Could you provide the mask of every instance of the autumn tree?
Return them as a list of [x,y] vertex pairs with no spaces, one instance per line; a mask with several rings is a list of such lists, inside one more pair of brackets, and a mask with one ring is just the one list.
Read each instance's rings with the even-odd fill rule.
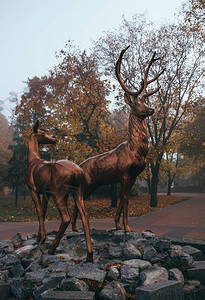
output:
[[196,173],[204,169],[205,165],[205,125],[204,127],[205,121],[205,98],[198,98],[198,106],[195,111],[195,114],[190,118],[187,121],[181,129],[181,135],[180,144],[179,148],[181,152],[188,161],[193,173]]
[[186,16],[185,21],[186,21],[188,26],[189,32],[196,32],[201,39],[204,40],[205,38],[205,4],[204,0],[189,0],[189,4],[188,6],[184,4],[184,8],[183,8],[186,14]]
[[29,92],[22,95],[21,103],[16,109],[16,114],[19,121],[26,125],[23,134],[25,141],[30,133],[31,126],[38,117],[41,123],[41,128],[48,131],[50,135],[55,136],[58,141],[53,157],[56,158],[66,158],[79,163],[89,157],[109,150],[115,147],[121,137],[121,131],[117,129],[114,130],[110,122],[110,115],[107,98],[110,90],[110,83],[106,80],[102,80],[95,59],[90,55],[77,49],[69,42],[65,49],[58,53],[57,57],[61,62],[50,71],[49,74],[40,78],[36,77],[28,80]]
[[19,194],[24,194],[24,198],[25,200],[26,192],[25,179],[25,175],[27,168],[27,150],[23,141],[22,132],[23,128],[22,124],[19,124],[14,116],[13,115],[11,124],[12,132],[12,142],[8,147],[11,152],[11,155],[9,160],[8,161],[8,166],[9,166],[7,175],[5,178],[6,181],[8,186],[15,192],[15,205],[17,208],[18,204],[18,198]]
[[105,33],[103,37],[95,43],[94,47],[96,55],[101,63],[101,67],[104,68],[105,73],[115,80],[115,76],[114,67],[119,55],[120,51],[128,45],[132,45],[124,57],[124,65],[122,65],[122,76],[129,88],[138,91],[141,80],[144,76],[144,71],[153,52],[156,51],[160,57],[158,66],[151,69],[150,78],[165,66],[166,70],[160,78],[159,84],[161,87],[158,93],[150,97],[146,103],[155,108],[155,113],[148,120],[148,128],[150,136],[151,152],[153,155],[149,157],[151,169],[151,207],[157,206],[157,188],[161,163],[169,140],[175,130],[183,121],[186,115],[190,113],[196,96],[199,91],[197,88],[202,87],[204,72],[203,66],[204,58],[204,45],[200,39],[197,39],[196,35],[191,36],[186,34],[186,26],[181,22],[170,24],[163,24],[158,28],[154,28],[152,24],[146,21],[144,15],[134,15],[131,21],[124,19],[121,26],[114,31]]
[[11,129],[10,129],[8,121],[6,117],[1,113],[0,114],[0,191],[6,183],[5,181],[5,177],[7,176],[8,169],[9,167],[8,162],[11,156],[11,152],[8,148],[8,145],[11,143],[12,139]]

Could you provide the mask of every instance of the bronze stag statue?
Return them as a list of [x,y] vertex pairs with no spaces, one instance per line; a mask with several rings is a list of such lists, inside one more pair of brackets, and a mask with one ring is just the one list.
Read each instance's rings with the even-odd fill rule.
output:
[[[148,75],[151,65],[160,58],[155,58],[156,53],[154,53],[145,72],[144,80],[142,80],[140,91],[133,92],[128,89],[122,79],[120,73],[120,68],[123,55],[128,48],[122,50],[119,58],[116,64],[116,76],[121,86],[125,92],[124,97],[125,102],[130,106],[129,127],[129,135],[127,141],[119,145],[114,149],[105,153],[89,158],[81,163],[80,166],[85,172],[85,177],[84,200],[98,187],[102,185],[111,184],[119,182],[121,183],[121,197],[117,207],[117,210],[115,220],[116,229],[121,229],[120,220],[121,213],[123,210],[123,221],[125,232],[131,232],[130,228],[128,224],[128,202],[129,192],[133,185],[138,175],[144,170],[146,163],[146,157],[148,150],[148,135],[146,119],[154,113],[154,109],[150,108],[144,103],[146,98],[157,92],[160,87],[158,87],[152,91],[146,93],[147,85],[156,80],[165,71],[163,70],[152,79],[148,81]],[[72,223],[73,230],[77,230],[76,225],[76,220],[78,212],[76,206]],[[133,100],[130,99],[132,95]]]
[[[37,120],[34,125],[32,134],[30,136],[28,143],[28,168],[25,180],[30,192],[32,198],[35,204],[39,221],[38,244],[41,245],[46,239],[44,223],[49,198],[52,197],[61,217],[61,224],[55,239],[49,251],[50,255],[54,253],[64,233],[70,222],[70,218],[67,207],[67,201],[69,189],[71,187],[76,187],[76,192],[75,203],[80,214],[85,232],[87,247],[87,262],[93,262],[93,251],[91,241],[88,216],[85,210],[83,198],[83,187],[85,179],[84,172],[79,166],[72,162],[67,160],[47,161],[40,159],[39,150],[39,144],[55,144],[56,140],[39,129],[39,121]],[[40,197],[41,193],[43,195],[42,204]]]

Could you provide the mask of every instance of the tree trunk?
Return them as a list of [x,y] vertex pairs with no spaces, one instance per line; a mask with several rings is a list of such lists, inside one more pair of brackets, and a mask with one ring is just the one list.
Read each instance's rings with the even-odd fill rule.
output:
[[151,182],[150,175],[147,175],[146,181],[147,183],[148,188],[148,192],[151,196]]
[[115,208],[116,206],[117,208],[117,184],[112,184],[110,187],[111,201],[111,207]]
[[152,164],[151,168],[152,174],[151,185],[151,189],[150,206],[153,207],[157,207],[157,191],[158,181],[159,171],[160,163],[156,162],[156,165]]
[[168,178],[167,187],[167,195],[170,196],[171,194],[171,189],[172,181],[170,177]]
[[15,206],[17,209],[18,203],[18,186],[16,186],[15,191]]
[[26,199],[26,185],[24,183],[24,202]]

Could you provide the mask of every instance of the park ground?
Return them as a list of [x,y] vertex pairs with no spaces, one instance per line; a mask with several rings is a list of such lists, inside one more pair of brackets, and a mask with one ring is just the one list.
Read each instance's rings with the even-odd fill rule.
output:
[[[158,209],[149,208],[148,199],[149,201],[148,195],[141,195],[138,197],[133,197],[130,202],[130,211],[129,224],[131,228],[137,232],[140,232],[144,230],[152,230],[156,236],[161,236],[197,239],[205,240],[205,224],[204,220],[205,210],[205,194],[173,194],[171,197],[163,195],[159,195]],[[86,203],[88,213],[90,217],[90,228],[111,230],[114,226],[113,216],[116,210],[110,208],[110,201],[107,200],[99,201],[101,205],[99,205],[94,209],[96,202],[93,200]],[[29,222],[24,222],[15,216],[11,219],[7,219],[5,214],[4,219],[1,215],[0,230],[0,240],[8,239],[12,237],[17,233],[24,235],[32,233],[37,233],[38,227],[38,223],[35,215],[35,221],[26,217],[24,221],[31,221]],[[49,217],[49,211],[46,225],[46,229],[49,231],[58,229],[60,223],[58,214]],[[77,225],[82,227],[80,219],[78,220]],[[10,206],[10,215],[14,210],[14,208]],[[34,206],[31,206],[34,212],[35,212]],[[10,222],[15,219],[16,222]],[[103,206],[101,203],[105,202]],[[89,204],[91,208],[89,211]],[[98,218],[95,217],[97,213]],[[135,211],[135,206],[137,207]]]

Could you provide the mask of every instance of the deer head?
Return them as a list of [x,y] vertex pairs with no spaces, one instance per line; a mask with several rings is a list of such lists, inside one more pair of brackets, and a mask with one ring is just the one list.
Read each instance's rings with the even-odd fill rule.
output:
[[[141,83],[141,87],[140,87],[139,91],[134,92],[129,90],[126,86],[125,83],[127,81],[123,81],[120,74],[120,69],[123,55],[130,46],[128,46],[128,47],[122,50],[120,54],[120,56],[116,64],[116,69],[115,67],[116,75],[116,76],[121,86],[125,92],[124,97],[125,102],[129,105],[132,109],[133,114],[142,119],[152,115],[154,113],[154,109],[150,108],[144,103],[146,98],[152,95],[158,91],[160,87],[159,85],[156,89],[155,89],[149,92],[146,92],[147,85],[153,82],[158,79],[161,74],[166,70],[164,69],[159,73],[152,79],[148,81],[148,76],[149,70],[151,66],[155,61],[159,60],[159,58],[155,58],[156,53],[155,51],[151,59],[145,72],[145,74],[144,78]],[[132,95],[133,99],[132,101],[130,96]],[[139,98],[140,93],[141,97]]]
[[35,137],[35,140],[37,140],[38,144],[54,144],[56,143],[56,139],[55,139],[48,135],[43,131],[39,130],[39,120],[38,120],[34,123],[33,127],[33,131],[32,135],[33,133]]

